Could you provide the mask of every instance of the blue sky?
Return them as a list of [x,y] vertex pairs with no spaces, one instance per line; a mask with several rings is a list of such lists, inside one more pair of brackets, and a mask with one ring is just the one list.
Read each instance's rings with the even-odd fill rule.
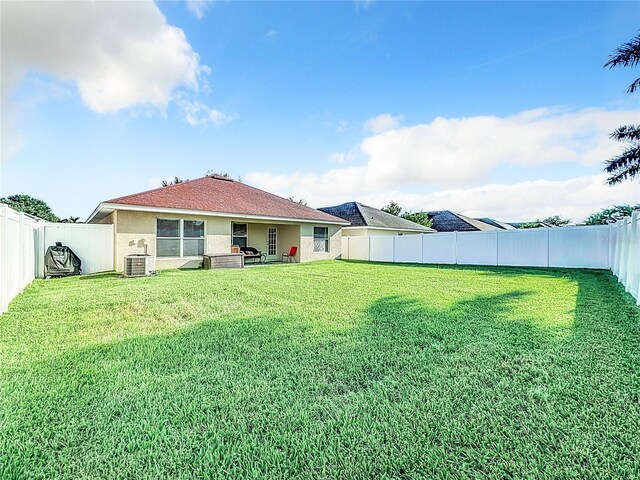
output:
[[517,3],[322,2],[312,3],[140,2],[115,7],[98,4],[87,8],[58,3],[36,9],[22,5],[2,6],[2,195],[26,193],[46,200],[58,215],[86,217],[101,200],[152,188],[169,177],[195,178],[210,170],[226,172],[251,184],[279,194],[306,198],[313,207],[356,200],[379,207],[393,198],[407,209],[454,209],[466,214],[518,220],[558,213],[580,220],[589,212],[614,203],[638,201],[638,182],[614,188],[603,186],[602,161],[620,150],[606,135],[616,125],[639,120],[637,99],[625,94],[626,86],[640,74],[637,70],[603,70],[602,65],[615,47],[633,37],[640,25],[640,4],[632,2]]

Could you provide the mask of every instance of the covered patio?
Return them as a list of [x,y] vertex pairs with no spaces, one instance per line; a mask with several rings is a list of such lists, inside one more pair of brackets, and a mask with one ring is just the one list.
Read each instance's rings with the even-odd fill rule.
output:
[[[283,258],[283,253],[289,253],[292,247],[297,247],[299,252],[300,242],[300,225],[281,223],[261,223],[255,222],[251,223],[235,222],[231,223],[231,247],[238,247],[242,249],[248,247],[252,247],[262,255],[254,258],[245,257],[245,265],[249,265],[263,263],[273,263],[282,262]],[[297,251],[293,261],[300,262],[299,254]]]

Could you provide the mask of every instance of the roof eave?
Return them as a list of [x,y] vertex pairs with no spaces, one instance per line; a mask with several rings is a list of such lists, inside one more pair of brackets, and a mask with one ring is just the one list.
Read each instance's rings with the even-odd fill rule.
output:
[[147,206],[126,204],[101,202],[87,220],[88,224],[100,211],[105,209],[116,210],[123,210],[149,212],[167,213],[193,215],[200,215],[229,218],[253,219],[258,220],[284,221],[305,223],[318,224],[318,223],[345,226],[351,225],[350,223],[336,217],[336,220],[320,219],[309,219],[290,217],[286,217],[270,216],[247,214],[201,210],[183,209],[160,207],[151,207]]

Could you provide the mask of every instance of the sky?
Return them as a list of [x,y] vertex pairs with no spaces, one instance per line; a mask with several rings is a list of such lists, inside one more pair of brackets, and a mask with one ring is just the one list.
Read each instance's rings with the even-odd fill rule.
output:
[[311,207],[321,207],[355,200],[378,208],[395,199],[405,210],[453,210],[470,216],[522,221],[558,214],[580,222],[590,213],[613,204],[640,202],[638,181],[608,187],[602,164],[624,147],[609,139],[609,133],[619,125],[640,122],[639,97],[624,92],[640,69],[602,69],[613,49],[636,36],[640,27],[640,3],[636,2],[313,2],[4,2],[0,3],[2,100],[1,123],[0,196],[23,193],[45,200],[59,217],[78,216],[84,220],[101,201],[158,187],[164,178],[198,178],[210,171],[226,173],[249,184],[280,195],[305,199]]

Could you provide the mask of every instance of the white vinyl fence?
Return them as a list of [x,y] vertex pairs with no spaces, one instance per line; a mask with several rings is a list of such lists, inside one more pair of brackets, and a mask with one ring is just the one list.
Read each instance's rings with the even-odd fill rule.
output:
[[615,223],[611,227],[611,235],[613,248],[611,248],[609,253],[612,272],[625,287],[626,291],[630,293],[638,300],[640,306],[640,211],[635,211],[633,215]]
[[39,237],[42,241],[39,250],[41,261],[38,265],[37,276],[44,277],[44,254],[47,248],[58,242],[70,247],[82,261],[82,274],[89,274],[113,270],[114,262],[113,225],[90,224],[54,223],[49,223],[44,226],[44,233]]
[[34,280],[36,273],[36,261],[39,230],[46,222],[35,219],[23,213],[14,210],[0,203],[0,314],[7,310],[9,302]]
[[448,232],[429,234],[394,236],[342,237],[342,257],[346,259],[403,263],[545,267],[611,269],[628,291],[640,302],[640,212],[635,212],[634,216],[611,225],[552,228],[466,232]]
[[59,241],[68,246],[79,256],[82,262],[82,273],[86,274],[113,270],[113,225],[50,223],[16,211],[0,203],[0,314],[8,309],[9,302],[37,277],[44,277],[44,255],[48,247]]

